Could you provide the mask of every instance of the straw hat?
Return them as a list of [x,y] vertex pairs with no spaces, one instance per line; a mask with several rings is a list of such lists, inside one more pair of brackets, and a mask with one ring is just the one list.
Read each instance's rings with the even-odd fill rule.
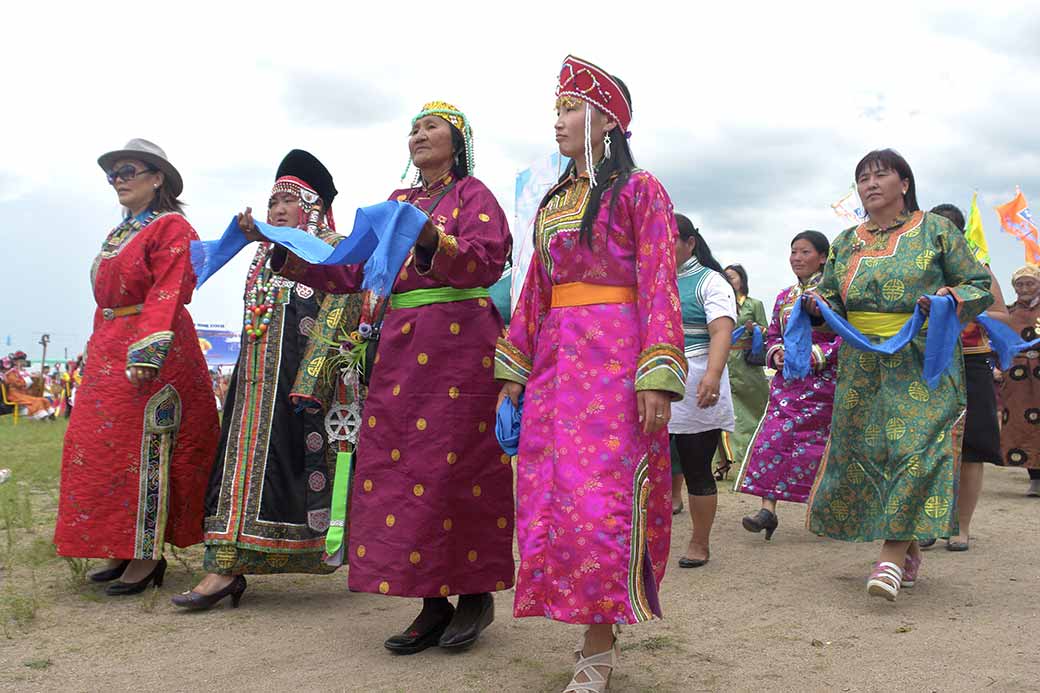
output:
[[165,153],[160,147],[145,139],[136,138],[130,140],[123,149],[108,152],[98,157],[98,164],[106,173],[111,170],[115,162],[121,159],[134,159],[142,161],[164,173],[171,195],[176,198],[180,195],[183,189],[183,182],[181,176],[177,170],[167,158]]

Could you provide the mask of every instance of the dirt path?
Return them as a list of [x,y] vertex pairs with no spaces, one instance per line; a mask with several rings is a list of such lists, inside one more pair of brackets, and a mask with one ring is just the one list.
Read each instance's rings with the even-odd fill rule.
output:
[[[1025,499],[1025,472],[988,467],[971,551],[958,555],[938,548],[926,554],[921,581],[892,604],[866,596],[863,585],[877,548],[816,539],[803,529],[804,509],[783,504],[780,509],[781,526],[771,543],[741,530],[738,518],[754,509],[756,499],[723,492],[709,566],[691,571],[670,567],[661,592],[667,620],[624,629],[621,667],[613,691],[1040,691],[1040,499]],[[380,646],[384,638],[409,623],[418,602],[347,593],[344,576],[252,578],[240,609],[221,608],[200,614],[178,613],[168,602],[169,595],[192,586],[192,576],[177,564],[157,595],[112,600],[93,587],[70,589],[67,573],[37,578],[47,601],[27,631],[0,642],[0,689],[35,691],[424,691],[513,691],[526,693],[561,691],[569,678],[569,652],[581,629],[537,619],[512,619],[510,593],[499,596],[497,620],[474,650],[453,656],[434,649],[412,657],[392,657]],[[687,541],[687,518],[674,531],[672,565]],[[198,569],[198,553],[190,553],[190,564]]]

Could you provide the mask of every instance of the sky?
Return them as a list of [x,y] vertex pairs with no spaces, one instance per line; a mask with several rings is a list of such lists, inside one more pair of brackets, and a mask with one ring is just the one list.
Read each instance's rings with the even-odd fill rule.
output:
[[[188,219],[203,239],[217,238],[233,214],[247,206],[264,210],[277,164],[292,147],[310,150],[331,169],[340,192],[333,206],[341,230],[349,226],[355,208],[380,201],[401,184],[411,116],[428,100],[449,100],[469,115],[475,134],[476,176],[489,186],[511,218],[516,173],[553,151],[553,91],[560,64],[568,52],[590,60],[625,80],[633,95],[632,148],[638,164],[660,178],[678,210],[693,219],[721,263],[741,262],[749,271],[751,294],[771,306],[777,292],[794,281],[787,260],[790,238],[803,229],[818,229],[832,238],[848,225],[829,206],[850,188],[856,162],[869,150],[893,146],[913,166],[922,208],[950,201],[966,211],[976,189],[996,273],[1011,301],[1010,273],[1025,262],[1021,245],[1000,230],[993,207],[1014,197],[1016,185],[1040,206],[1040,7],[1035,2],[963,3],[956,0],[854,3],[617,3],[457,2],[372,4],[311,2],[49,3],[44,15],[24,2],[4,10],[6,31],[0,54],[5,70],[0,136],[0,353],[22,348],[38,360],[40,334],[51,335],[50,355],[79,353],[90,334],[94,307],[88,271],[105,235],[120,219],[120,208],[95,159],[138,136],[161,145],[184,177]],[[247,258],[244,253],[197,292],[189,308],[197,323],[239,324]]]

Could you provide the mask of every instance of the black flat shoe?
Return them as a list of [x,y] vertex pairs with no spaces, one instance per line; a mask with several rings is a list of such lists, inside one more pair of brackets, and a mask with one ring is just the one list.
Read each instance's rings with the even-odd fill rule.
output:
[[136,594],[145,590],[153,581],[156,588],[161,587],[167,565],[165,558],[162,558],[156,565],[150,574],[140,581],[133,583],[128,583],[120,581],[113,582],[106,587],[105,593],[110,596],[120,596]]
[[678,564],[680,568],[695,568],[704,566],[709,562],[710,554],[703,559],[690,559],[684,556],[679,559]]
[[230,595],[232,608],[237,608],[247,585],[245,577],[238,574],[227,586],[210,595],[201,594],[192,590],[172,597],[171,602],[176,606],[191,611],[209,609],[226,597]]
[[414,654],[437,645],[440,638],[452,620],[455,610],[449,604],[449,609],[442,618],[437,621],[431,628],[425,631],[419,631],[411,628],[406,632],[392,636],[384,642],[384,647],[395,654],[406,655]]
[[758,533],[765,529],[765,540],[770,540],[778,525],[778,518],[775,513],[764,508],[762,508],[754,515],[745,516],[742,520],[742,526],[748,531]]
[[121,576],[130,562],[129,560],[123,560],[115,567],[92,573],[87,576],[90,581],[98,583],[107,582],[114,580]]
[[678,515],[684,512],[685,508],[683,503],[681,503],[677,506],[673,505],[672,516]]
[[456,609],[454,618],[439,639],[438,645],[442,648],[461,650],[469,647],[478,639],[482,631],[494,621],[494,601],[491,594],[486,593],[479,596],[480,602],[479,611],[474,615],[471,610]]

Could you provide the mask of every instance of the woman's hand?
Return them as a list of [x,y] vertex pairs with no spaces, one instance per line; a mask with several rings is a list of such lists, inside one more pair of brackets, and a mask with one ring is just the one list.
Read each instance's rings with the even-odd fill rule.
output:
[[246,207],[245,211],[237,215],[238,225],[244,236],[251,242],[262,241],[266,240],[264,236],[258,230],[253,219],[251,207]]
[[416,240],[416,245],[430,251],[435,250],[439,241],[438,236],[439,236],[437,227],[428,219],[422,228]]
[[1000,368],[993,368],[993,379],[995,383],[1002,383],[1004,379],[1004,375]]
[[150,367],[132,366],[127,369],[126,374],[130,383],[140,387],[149,383],[157,377],[158,373],[158,369]]
[[657,432],[667,425],[670,419],[671,396],[669,392],[653,390],[637,391],[637,404],[639,421],[642,425],[643,433],[652,434]]
[[[917,301],[917,305],[921,307],[922,314],[927,318],[930,314],[931,302],[929,296],[921,296]],[[936,293],[937,296],[942,296],[953,295],[953,291],[948,287],[941,287]]]
[[753,331],[754,327],[754,322],[749,319],[744,325],[746,335],[751,335]]
[[496,412],[507,397],[511,400],[514,406],[518,406],[519,397],[523,392],[524,386],[516,382],[508,381],[503,384],[500,391],[496,405]]
[[710,372],[706,372],[698,384],[696,393],[697,399],[697,406],[702,409],[712,407],[718,403],[720,395],[720,388],[721,374],[715,374]]
[[819,299],[813,292],[807,292],[802,297],[803,307],[812,317],[821,318],[821,312],[817,302]]

